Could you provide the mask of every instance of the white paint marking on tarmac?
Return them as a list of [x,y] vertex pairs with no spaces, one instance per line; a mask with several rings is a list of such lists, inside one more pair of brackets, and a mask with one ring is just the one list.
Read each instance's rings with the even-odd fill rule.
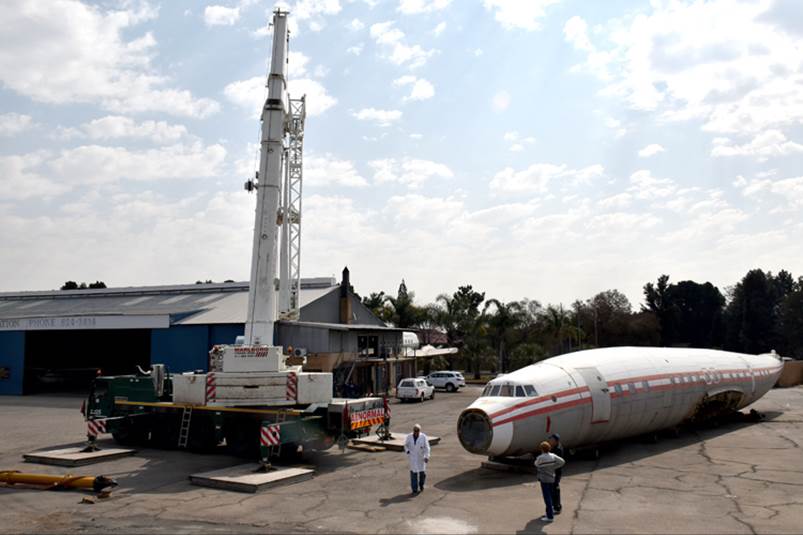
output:
[[478,531],[477,527],[463,520],[450,517],[431,517],[429,518],[411,520],[407,522],[408,526],[414,533],[423,534],[472,534]]

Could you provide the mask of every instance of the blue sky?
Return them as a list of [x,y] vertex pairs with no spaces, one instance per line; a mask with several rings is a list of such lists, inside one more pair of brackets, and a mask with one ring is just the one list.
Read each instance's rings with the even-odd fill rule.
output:
[[[347,264],[358,292],[394,291],[403,277],[422,303],[466,283],[502,300],[527,298],[566,303],[615,287],[639,304],[642,285],[661,274],[730,286],[753,267],[803,274],[803,17],[794,0],[724,1],[434,0],[297,0],[280,4],[291,11],[290,91],[308,96],[301,270],[304,276],[335,276]],[[105,282],[114,286],[185,283],[201,279],[247,278],[255,198],[240,189],[253,172],[274,1],[234,0],[205,2],[10,0],[0,28],[0,290],[51,289],[68,279]]]

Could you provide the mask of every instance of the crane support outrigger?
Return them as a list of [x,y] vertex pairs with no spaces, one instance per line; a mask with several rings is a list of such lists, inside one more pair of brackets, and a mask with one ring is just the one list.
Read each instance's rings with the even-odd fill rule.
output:
[[[209,372],[168,373],[164,365],[154,364],[149,372],[123,376],[96,378],[86,406],[87,434],[91,448],[98,434],[109,433],[121,444],[141,444],[206,451],[224,442],[233,454],[267,460],[271,454],[297,453],[299,445],[319,450],[346,439],[369,433],[372,425],[387,424],[388,410],[382,398],[333,399],[333,374],[305,372],[301,364],[289,365],[282,347],[274,345],[274,324],[277,319],[299,319],[301,194],[303,141],[306,98],[291,99],[287,91],[288,13],[277,9],[273,17],[273,45],[267,98],[263,107],[259,169],[254,179],[246,182],[246,189],[257,193],[248,306],[243,343],[216,346],[210,351]],[[276,279],[278,264],[280,277]]]

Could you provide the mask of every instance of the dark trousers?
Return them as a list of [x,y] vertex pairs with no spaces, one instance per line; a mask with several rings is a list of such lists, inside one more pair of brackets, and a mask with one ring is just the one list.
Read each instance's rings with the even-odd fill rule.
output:
[[553,495],[554,483],[541,482],[541,487],[542,493],[546,507],[546,516],[551,519],[554,517],[553,504]]
[[552,502],[554,510],[560,512],[562,508],[561,500],[560,483],[560,479],[561,478],[557,477],[555,482],[552,487]]
[[410,471],[411,483],[412,492],[415,493],[423,490],[426,478],[426,472],[416,472]]

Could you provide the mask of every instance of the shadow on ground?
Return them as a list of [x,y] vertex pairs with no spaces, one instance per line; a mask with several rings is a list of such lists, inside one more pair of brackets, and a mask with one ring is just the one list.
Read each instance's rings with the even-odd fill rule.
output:
[[[600,467],[610,467],[635,462],[676,449],[685,447],[713,438],[731,433],[756,423],[770,422],[783,413],[773,411],[763,412],[763,419],[757,422],[748,420],[747,415],[737,416],[727,422],[716,426],[708,425],[699,425],[685,427],[675,432],[667,432],[647,437],[636,437],[580,450],[573,456],[569,456],[563,475],[579,475],[591,472]],[[505,472],[482,468],[474,468],[441,481],[433,485],[438,489],[451,492],[470,492],[512,486],[535,481],[535,474],[525,472]]]

